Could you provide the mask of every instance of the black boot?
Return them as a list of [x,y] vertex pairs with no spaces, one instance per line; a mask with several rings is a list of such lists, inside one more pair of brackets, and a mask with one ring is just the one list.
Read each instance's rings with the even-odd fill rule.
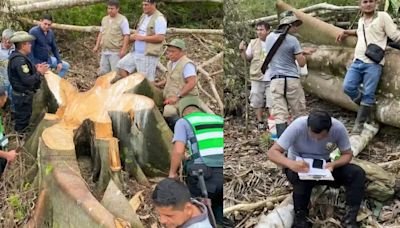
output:
[[292,226],[292,228],[309,228],[310,226],[309,222],[307,221],[308,211],[309,210],[297,210],[296,212],[295,210],[295,215],[294,222]]
[[172,131],[174,131],[174,127],[176,123],[180,118],[177,116],[174,116],[170,117],[165,117],[165,119],[168,125]]
[[373,107],[371,106],[361,105],[357,113],[357,116],[351,133],[354,134],[361,134],[362,131],[364,127],[364,123],[368,121],[372,121],[372,111]]
[[360,227],[356,220],[360,206],[346,206],[346,212],[342,219],[341,224],[344,228],[358,228]]
[[277,134],[277,138],[279,138],[287,127],[287,123],[284,123],[280,124],[276,124],[275,128],[276,127]]

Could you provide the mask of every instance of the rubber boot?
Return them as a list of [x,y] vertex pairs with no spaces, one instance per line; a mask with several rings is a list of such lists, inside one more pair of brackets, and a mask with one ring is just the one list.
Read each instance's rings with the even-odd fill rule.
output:
[[310,226],[309,222],[307,221],[308,211],[309,210],[297,210],[296,212],[295,210],[295,215],[294,222],[292,226],[292,228],[309,228]]
[[174,132],[174,128],[177,121],[180,119],[179,116],[174,116],[170,117],[166,117],[165,119],[168,125],[173,132]]
[[284,123],[280,124],[276,124],[275,128],[276,126],[277,138],[279,138],[281,136],[287,127],[287,123]]
[[372,106],[361,105],[357,113],[357,116],[351,134],[361,134],[362,131],[364,127],[364,123],[367,121],[372,121],[371,117],[372,111]]
[[344,228],[358,228],[360,227],[356,220],[360,206],[346,206],[346,212],[342,219],[341,224]]

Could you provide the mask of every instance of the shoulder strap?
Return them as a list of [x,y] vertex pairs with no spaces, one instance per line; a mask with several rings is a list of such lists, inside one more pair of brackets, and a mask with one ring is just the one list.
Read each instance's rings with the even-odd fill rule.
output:
[[280,34],[278,38],[268,53],[265,59],[261,68],[261,71],[264,75],[266,71],[270,62],[280,46],[285,38],[291,26],[288,26],[285,31],[281,34]]
[[367,44],[365,29],[364,24],[363,22],[362,28],[363,26],[363,31],[364,39],[366,46],[368,46],[368,42]]

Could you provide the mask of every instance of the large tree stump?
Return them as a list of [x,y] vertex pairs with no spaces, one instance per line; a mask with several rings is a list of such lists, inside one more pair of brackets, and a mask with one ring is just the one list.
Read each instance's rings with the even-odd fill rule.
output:
[[[111,213],[100,204],[89,191],[81,176],[76,158],[82,156],[90,156],[93,164],[92,178],[96,183],[96,190],[103,193],[110,181],[120,187],[122,186],[121,170],[124,164],[128,172],[137,179],[139,183],[147,184],[146,174],[166,175],[169,167],[172,134],[151,96],[160,102],[160,92],[155,88],[140,74],[135,74],[123,79],[112,85],[110,83],[116,73],[111,73],[98,78],[93,88],[86,92],[81,93],[65,80],[52,73],[47,72],[41,90],[36,94],[35,101],[39,103],[37,113],[48,111],[54,102],[58,106],[54,114],[46,114],[25,145],[32,157],[37,158],[39,186],[46,192],[40,202],[50,202],[39,208],[50,212],[35,214],[47,216],[37,220],[42,222],[38,225],[63,226],[70,223],[75,227],[95,227],[101,224],[111,227],[119,226],[115,216],[122,214],[127,217],[135,218],[135,214],[129,215],[129,210],[120,213],[115,208]],[[130,220],[135,227],[140,223],[139,219]],[[59,199],[67,210],[62,210],[60,205],[56,203]],[[146,94],[146,96],[136,94],[132,92]],[[108,198],[107,205],[112,205]],[[75,202],[83,202],[76,206]],[[108,191],[107,195],[115,194]],[[123,158],[121,163],[120,151]],[[73,223],[70,219],[76,219]],[[33,158],[30,163],[34,164]]]

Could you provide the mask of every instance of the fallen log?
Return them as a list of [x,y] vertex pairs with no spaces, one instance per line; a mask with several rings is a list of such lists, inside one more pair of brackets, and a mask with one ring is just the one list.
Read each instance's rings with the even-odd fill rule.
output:
[[[223,35],[223,30],[221,29],[196,29],[176,28],[167,28],[167,34],[200,34],[219,35]],[[100,26],[83,26],[73,25],[63,24],[53,23],[52,26],[53,29],[57,29],[71,31],[82,32],[86,32],[91,33],[100,31]],[[22,22],[28,23],[33,25],[37,25],[41,22],[39,21],[22,17],[17,18]],[[133,33],[137,30],[131,29],[130,28],[131,33]]]
[[4,7],[0,9],[1,12],[8,13],[17,13],[21,14],[31,12],[50,10],[61,9],[69,8],[77,6],[83,6],[101,2],[104,2],[101,0],[52,0],[48,1],[40,1],[36,2],[36,1],[30,4],[18,5],[17,6],[11,5],[8,7]]
[[[292,10],[299,19],[303,21],[303,23],[298,30],[302,40],[305,41],[319,44],[320,45],[335,45],[336,37],[344,30],[335,26],[322,21],[296,9],[282,1],[283,0],[278,0],[276,4],[277,9],[280,11]],[[350,47],[355,47],[357,39],[353,37],[349,37],[344,40],[343,45]]]
[[273,197],[269,197],[261,201],[260,201],[253,203],[247,203],[237,204],[233,206],[226,208],[224,208],[223,213],[225,215],[231,213],[235,211],[251,211],[255,210],[259,208],[266,208],[270,209],[274,208],[274,204],[278,202],[280,202],[288,197],[290,194],[289,195],[285,195]]

